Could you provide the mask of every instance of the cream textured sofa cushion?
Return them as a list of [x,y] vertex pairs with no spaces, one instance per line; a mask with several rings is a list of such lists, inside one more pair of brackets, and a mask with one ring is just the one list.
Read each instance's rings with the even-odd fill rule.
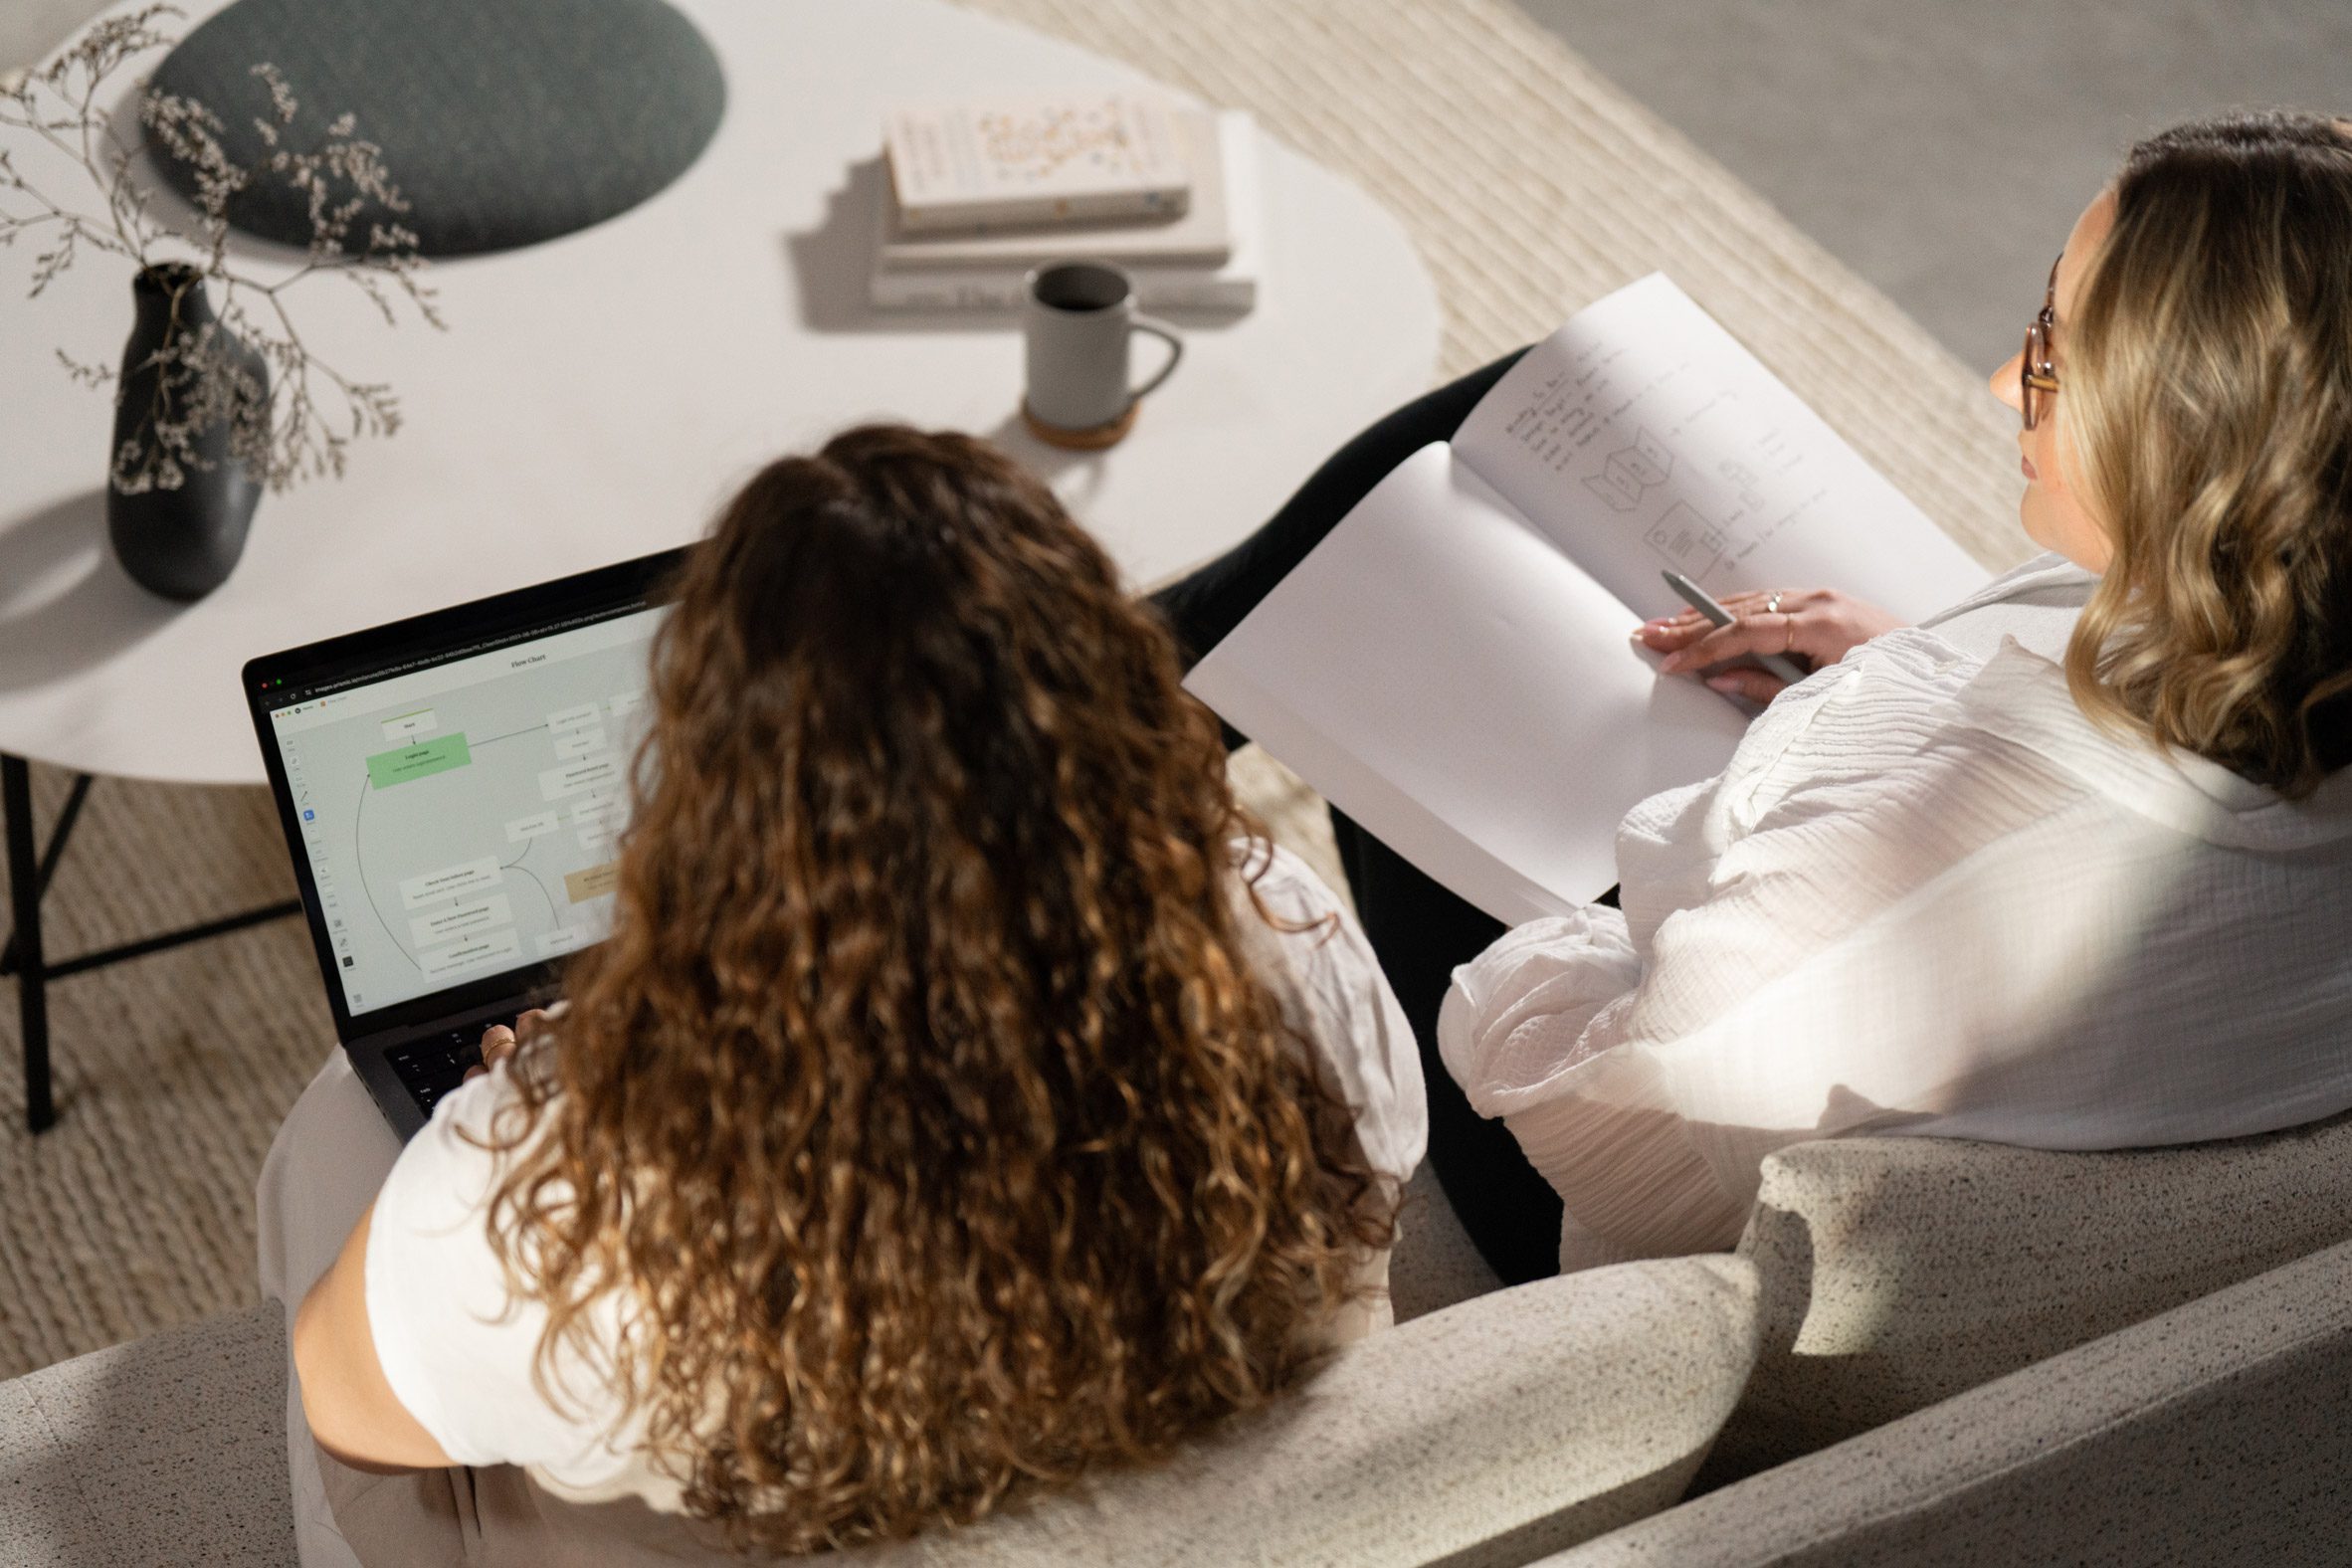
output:
[[293,1568],[295,1560],[286,1455],[286,1348],[283,1308],[267,1303],[92,1353],[0,1384],[0,1563],[10,1568],[111,1568],[118,1565],[213,1564],[252,1568]]
[[1839,1441],[2352,1236],[2352,1116],[2257,1137],[2154,1150],[2070,1154],[1929,1138],[1854,1138],[1798,1145],[1766,1159],[1757,1206],[1738,1249],[1762,1274],[1765,1340],[1756,1371],[1699,1484],[1703,1488]]
[[[1116,1476],[975,1528],[828,1558],[846,1568],[1050,1568],[1054,1565],[1251,1563],[1259,1568],[1514,1565],[1667,1507],[1678,1497],[1738,1395],[1759,1341],[1755,1273],[1744,1261],[1717,1257],[1633,1264],[1487,1294],[1354,1345],[1293,1401],[1224,1432],[1170,1467]],[[0,1562],[34,1568],[198,1560],[269,1566],[294,1560],[284,1453],[285,1343],[280,1309],[271,1303],[68,1362],[0,1387]],[[494,1564],[678,1564],[677,1540],[630,1526],[550,1552],[547,1537],[521,1528],[544,1500],[504,1470],[369,1479],[346,1527],[388,1529],[397,1541],[370,1561]],[[600,1510],[568,1510],[557,1530],[593,1525]]]
[[1220,1437],[1168,1468],[1131,1473],[976,1530],[849,1559],[861,1568],[1038,1568],[1235,1563],[1372,1568],[1444,1562],[1448,1568],[1508,1568],[1671,1505],[1682,1493],[1748,1375],[1757,1343],[1755,1275],[1744,1262],[1716,1256],[1626,1265],[1482,1295],[1356,1344],[1298,1398]]
[[[1758,1332],[1753,1269],[1721,1256],[1637,1263],[1486,1294],[1352,1345],[1296,1396],[1212,1436],[1165,1466],[1117,1473],[965,1529],[829,1556],[841,1568],[1060,1568],[1247,1563],[1257,1568],[1508,1568],[1640,1518],[1677,1500],[1731,1407],[1753,1361]],[[678,1524],[632,1503],[585,1507],[555,1502],[502,1468],[414,1478],[328,1477],[339,1521],[366,1561],[395,1568],[463,1560],[474,1568],[522,1568],[551,1561],[592,1568],[726,1561],[691,1544]]]

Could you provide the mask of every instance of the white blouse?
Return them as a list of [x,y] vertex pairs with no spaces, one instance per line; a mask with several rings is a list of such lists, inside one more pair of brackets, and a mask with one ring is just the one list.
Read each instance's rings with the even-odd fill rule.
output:
[[[498,1113],[516,1093],[503,1066],[451,1093],[399,1157],[375,1201],[364,1272],[367,1312],[378,1359],[395,1396],[455,1462],[471,1466],[518,1464],[549,1493],[580,1502],[635,1495],[660,1511],[680,1511],[679,1485],[645,1452],[645,1413],[629,1411],[607,1375],[611,1353],[629,1329],[613,1292],[592,1303],[587,1348],[566,1343],[555,1364],[555,1400],[534,1379],[534,1357],[548,1318],[542,1302],[511,1291],[487,1230],[489,1196],[501,1172],[498,1159],[484,1148]],[[1425,1083],[1412,1032],[1355,919],[1306,866],[1287,851],[1275,850],[1254,885],[1274,925],[1257,919],[1233,883],[1244,953],[1355,1115],[1358,1143],[1367,1163],[1402,1186],[1421,1160],[1428,1134]],[[1337,1332],[1358,1333],[1387,1315],[1381,1300],[1363,1321],[1344,1313]],[[1367,1261],[1368,1284],[1386,1287],[1386,1255]],[[1236,861],[1248,866],[1246,844],[1235,841]]]
[[1566,1203],[1562,1268],[1732,1247],[1752,1204],[1764,1155],[1794,1142],[1848,1133],[1939,1135],[2062,1150],[2149,1146],[2251,1134],[2317,1119],[2352,1106],[2352,769],[2340,770],[2306,801],[2292,803],[2209,760],[2097,732],[2072,701],[2058,660],[2093,577],[2046,553],[1927,622],[1875,638],[1780,693],[1756,719],[1722,775],[1646,799],[1619,826],[1622,911],[1599,905],[1517,927],[1457,972],[1439,1024],[1444,1061],[1480,1113],[1501,1117]]

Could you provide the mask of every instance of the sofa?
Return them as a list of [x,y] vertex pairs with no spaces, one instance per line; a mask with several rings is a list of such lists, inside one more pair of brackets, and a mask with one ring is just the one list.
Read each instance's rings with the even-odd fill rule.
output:
[[[1756,1212],[1737,1255],[1635,1263],[1498,1291],[1426,1175],[1418,1180],[1393,1271],[1399,1325],[1343,1353],[1299,1400],[1222,1431],[1168,1468],[1114,1476],[974,1528],[841,1557],[859,1568],[1156,1562],[1470,1568],[1591,1564],[2344,1562],[2352,1553],[2352,1447],[2338,1413],[2352,1406],[2352,1118],[2263,1137],[2176,1150],[2063,1155],[1931,1139],[1866,1138],[1798,1145],[1768,1159]],[[0,1561],[30,1565],[293,1562],[283,1454],[284,1313],[267,1303],[0,1384]]]
[[2274,1568],[2352,1561],[2352,1442],[2344,1423],[2352,1402],[2352,1244],[2339,1244],[2086,1343],[1892,1423],[1702,1495],[1541,1561],[1544,1568],[2014,1568],[2249,1564]]

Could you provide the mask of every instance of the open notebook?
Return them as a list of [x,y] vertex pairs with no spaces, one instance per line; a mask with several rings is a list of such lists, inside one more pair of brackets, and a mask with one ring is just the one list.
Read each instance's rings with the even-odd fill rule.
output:
[[1449,442],[1423,448],[1394,471],[1191,673],[1186,686],[1384,842],[1457,893],[1508,923],[1569,910],[1614,883],[1616,824],[1642,798],[1721,771],[1755,710],[1686,677],[1667,676],[1627,635],[1637,622],[1684,608],[1660,573],[1671,566],[1718,597],[1748,588],[1836,586],[1914,622],[1962,598],[1990,576],[1668,279],[1654,273],[1579,312],[1505,374]]

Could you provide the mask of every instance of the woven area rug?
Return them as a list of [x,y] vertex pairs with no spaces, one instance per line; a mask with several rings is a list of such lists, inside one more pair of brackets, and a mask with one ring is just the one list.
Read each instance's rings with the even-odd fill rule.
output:
[[[1597,295],[1656,267],[1666,271],[1990,568],[2003,568],[2034,552],[2016,527],[2012,417],[1992,403],[1978,378],[1787,222],[1513,9],[1492,0],[972,0],[977,8],[1077,42],[1220,103],[1252,109],[1273,132],[1363,186],[1402,219],[1436,279],[1446,316],[1442,371],[1452,376],[1544,332]],[[327,1049],[331,1030],[302,932],[287,921],[60,984],[51,993],[62,1124],[36,1141],[25,1135],[14,996],[0,1008],[0,1377],[253,1299],[251,1184],[274,1128]],[[290,893],[283,844],[261,791],[166,788],[109,781],[99,783],[50,897],[52,952],[68,954]],[[1319,803],[1267,758],[1244,752],[1236,773],[1262,814],[1337,882]],[[53,812],[68,780],[38,769],[37,796]],[[1322,454],[1298,453],[1301,478]]]

